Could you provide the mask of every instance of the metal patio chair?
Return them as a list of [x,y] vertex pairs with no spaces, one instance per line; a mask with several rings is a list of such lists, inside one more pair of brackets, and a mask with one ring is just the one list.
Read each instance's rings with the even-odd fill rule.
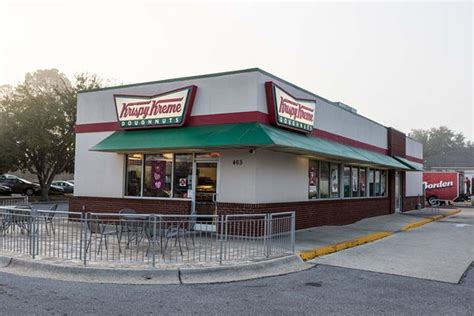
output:
[[127,239],[126,248],[129,248],[131,242],[135,241],[136,246],[140,242],[143,237],[143,230],[144,226],[143,221],[145,218],[133,216],[137,214],[135,210],[131,209],[123,209],[119,211],[120,217],[120,241],[124,233],[128,234],[127,235]]
[[43,213],[43,219],[45,222],[45,227],[47,235],[49,236],[49,233],[48,224],[54,236],[55,232],[54,223],[54,219],[58,205],[56,204],[54,204],[54,205],[50,207],[49,211],[53,211],[48,213]]
[[12,209],[11,210],[11,224],[14,231],[15,227],[15,226],[19,228],[22,235],[25,231],[29,234],[30,229],[31,217],[31,212],[32,208],[29,204],[27,205],[17,205]]
[[95,240],[99,239],[99,244],[97,248],[97,254],[99,254],[102,248],[102,243],[104,240],[105,248],[108,252],[108,236],[116,236],[118,241],[119,254],[121,251],[120,240],[118,226],[109,224],[106,220],[100,219],[98,215],[89,214],[91,215],[87,220],[87,225],[89,232],[89,240],[87,244],[85,252],[87,252],[91,245],[93,235],[95,235]]

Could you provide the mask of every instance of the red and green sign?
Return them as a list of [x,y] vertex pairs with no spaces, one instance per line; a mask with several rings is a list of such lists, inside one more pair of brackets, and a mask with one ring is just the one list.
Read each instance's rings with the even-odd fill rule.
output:
[[312,100],[302,99],[294,97],[272,82],[266,82],[265,85],[269,116],[270,116],[270,121],[275,125],[285,128],[308,133],[313,130],[315,115],[316,101]]
[[126,129],[140,128],[175,127],[184,125],[191,112],[197,88],[196,86],[191,86],[156,95],[150,96],[122,95],[114,95],[116,110],[119,123],[121,128]]

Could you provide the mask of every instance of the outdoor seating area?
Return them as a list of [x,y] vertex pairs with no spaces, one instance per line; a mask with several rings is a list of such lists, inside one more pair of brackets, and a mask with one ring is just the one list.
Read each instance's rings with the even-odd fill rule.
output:
[[34,258],[49,258],[80,261],[84,264],[95,262],[99,263],[128,264],[159,266],[171,263],[176,264],[214,263],[221,264],[227,261],[241,261],[258,260],[290,254],[294,253],[294,213],[281,213],[258,215],[213,216],[141,214],[131,209],[123,209],[116,213],[85,213],[57,211],[55,205],[46,210],[33,209],[28,205],[17,205],[9,207],[0,207],[0,252],[20,253],[30,255]]

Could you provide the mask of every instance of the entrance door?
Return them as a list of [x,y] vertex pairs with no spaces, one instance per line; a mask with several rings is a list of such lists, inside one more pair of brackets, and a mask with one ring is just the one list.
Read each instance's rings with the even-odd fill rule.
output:
[[399,171],[395,171],[395,213],[397,213],[401,212],[401,201],[402,203],[401,190],[400,173]]
[[195,183],[194,206],[194,213],[198,215],[216,215],[216,207],[215,203],[216,201],[218,174],[218,162],[201,162],[197,161],[195,164],[195,173],[196,179]]

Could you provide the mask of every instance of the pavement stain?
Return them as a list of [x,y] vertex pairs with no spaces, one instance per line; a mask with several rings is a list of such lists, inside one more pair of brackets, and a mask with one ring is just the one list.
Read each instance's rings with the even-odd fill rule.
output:
[[320,287],[323,285],[319,282],[306,282],[305,285],[307,286],[316,287]]

